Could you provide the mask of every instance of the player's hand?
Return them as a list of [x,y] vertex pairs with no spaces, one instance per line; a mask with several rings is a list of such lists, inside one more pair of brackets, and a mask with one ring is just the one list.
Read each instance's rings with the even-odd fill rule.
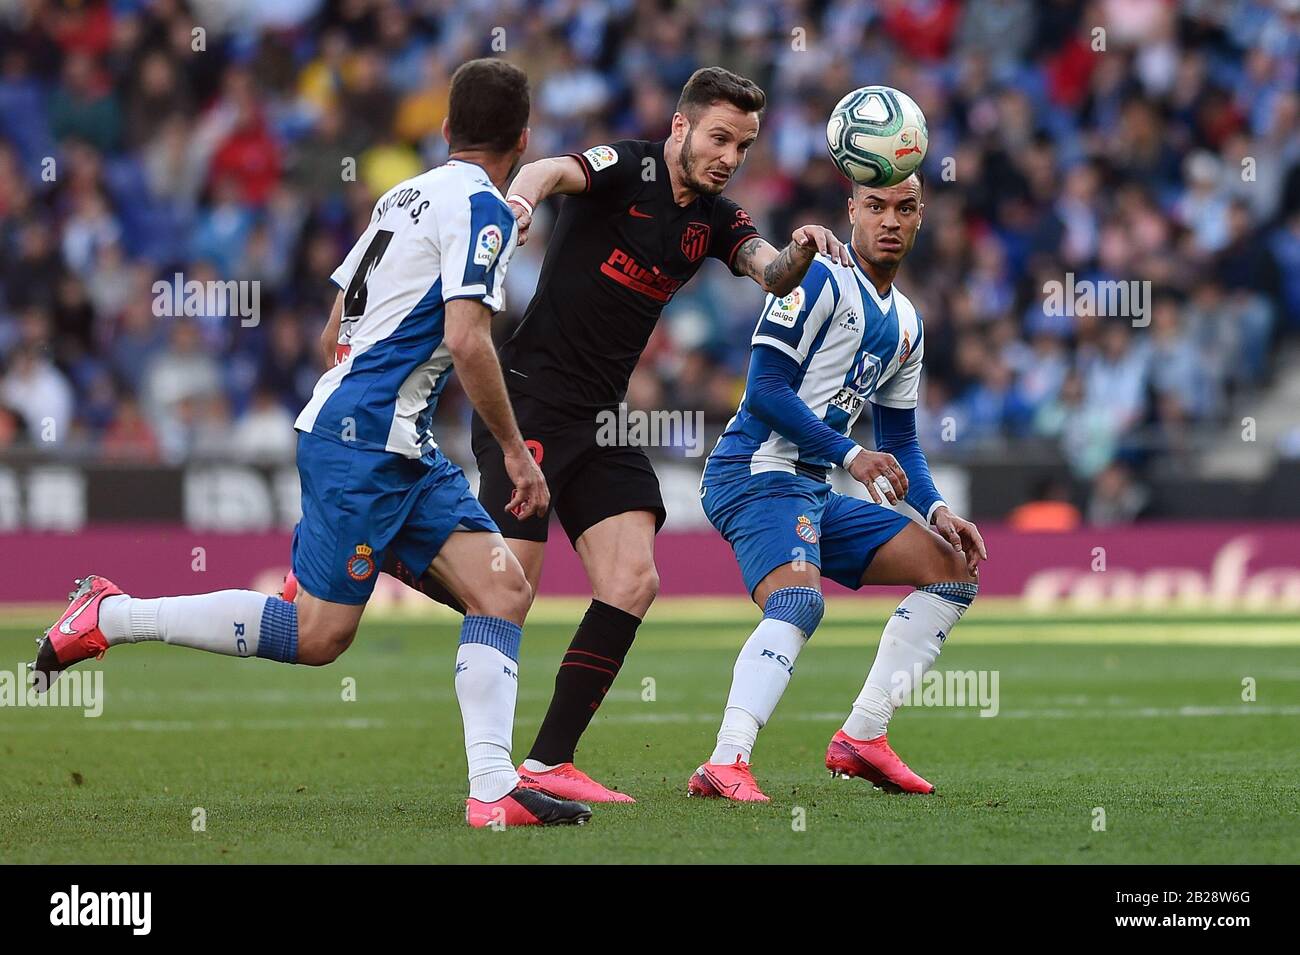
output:
[[795,229],[791,236],[792,240],[799,248],[811,253],[815,251],[826,255],[839,264],[846,266],[850,265],[851,261],[847,248],[835,236],[831,231],[820,225],[810,224]]
[[522,247],[526,243],[528,231],[532,221],[532,215],[526,207],[514,200],[507,200],[508,205],[515,217],[518,237],[517,246]]
[[967,567],[972,576],[976,576],[980,560],[987,560],[987,551],[976,525],[954,514],[945,506],[940,506],[933,515],[932,524],[935,530],[949,542],[956,551],[963,552],[966,558]]
[[549,507],[550,493],[545,479],[531,452],[521,443],[517,449],[508,450],[504,454],[505,468],[514,488],[506,509],[519,520],[545,515]]
[[850,463],[848,470],[853,477],[865,486],[875,503],[883,505],[886,499],[889,504],[895,504],[907,495],[908,483],[906,474],[894,456],[888,453],[863,450],[856,455]]

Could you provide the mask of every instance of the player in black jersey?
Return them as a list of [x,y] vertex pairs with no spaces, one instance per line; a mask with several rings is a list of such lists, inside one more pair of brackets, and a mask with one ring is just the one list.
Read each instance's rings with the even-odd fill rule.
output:
[[[622,141],[524,165],[512,183],[506,199],[514,207],[522,245],[537,204],[553,194],[566,194],[546,252],[538,287],[518,329],[500,350],[502,365],[520,429],[548,481],[555,513],[583,563],[594,598],[560,666],[553,700],[520,775],[556,797],[601,801],[632,801],[596,782],[572,766],[576,745],[618,672],[658,588],[652,542],[666,515],[656,475],[642,447],[599,443],[597,414],[622,402],[632,373],[664,306],[710,256],[780,297],[798,286],[817,251],[849,264],[846,250],[826,227],[802,225],[782,251],[765,242],[742,207],[720,195],[756,138],[766,96],[753,82],[718,67],[697,70],[683,89],[666,142]],[[546,516],[519,520],[505,510],[512,490],[500,450],[476,416],[473,445],[481,475],[479,499],[496,520],[536,592],[548,529]],[[428,592],[438,596],[433,580],[414,581]]]

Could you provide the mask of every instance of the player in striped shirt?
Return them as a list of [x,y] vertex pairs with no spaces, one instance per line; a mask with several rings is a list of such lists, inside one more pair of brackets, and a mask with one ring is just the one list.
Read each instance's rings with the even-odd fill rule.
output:
[[[921,179],[916,175],[891,188],[855,185],[849,204],[852,262],[847,267],[819,254],[798,288],[780,299],[770,295],[755,331],[746,394],[706,464],[701,491],[705,514],[732,546],[749,592],[764,616],[740,652],[716,748],[689,780],[688,794],[746,801],[768,801],[751,774],[751,754],[760,728],[768,722],[793,672],[796,658],[823,616],[822,576],[854,589],[867,585],[909,585],[914,587],[886,624],[876,659],[843,727],[832,738],[825,761],[829,769],[898,792],[931,793],[935,788],[908,768],[889,747],[885,733],[889,720],[916,680],[933,665],[949,633],[977,593],[978,563],[987,556],[977,527],[952,513],[937,491],[916,435],[915,415],[925,334],[919,315],[893,282],[900,264],[913,245],[922,218]],[[873,502],[832,492],[827,475],[838,465],[867,487]],[[877,451],[866,451],[848,436],[867,401],[872,402]],[[887,506],[906,500],[928,527]]]
[[465,609],[454,675],[470,769],[466,821],[476,827],[586,822],[588,807],[521,786],[511,755],[519,643],[532,592],[522,569],[458,468],[443,455],[430,432],[432,412],[454,362],[465,391],[501,447],[513,492],[506,507],[517,517],[546,513],[550,501],[546,483],[516,425],[490,335],[490,316],[503,308],[503,277],[518,240],[515,218],[499,191],[528,145],[529,92],[525,74],[500,60],[476,60],[463,65],[452,78],[448,119],[443,130],[450,145],[449,162],[395,186],[377,201],[370,223],[332,278],[339,288],[329,326],[337,331],[337,363],[322,376],[296,423],[303,516],[294,533],[291,580],[283,599],[241,590],[151,599],[130,598],[103,576],[79,579],[68,609],[43,638],[32,670],[45,689],[64,668],[120,643],[156,640],[216,653],[312,665],[329,664],[349,647],[386,556],[434,575]]

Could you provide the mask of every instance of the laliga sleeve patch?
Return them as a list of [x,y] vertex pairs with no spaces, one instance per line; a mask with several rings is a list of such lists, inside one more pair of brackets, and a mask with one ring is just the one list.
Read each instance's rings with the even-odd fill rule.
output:
[[499,227],[494,224],[488,224],[481,229],[476,237],[473,258],[474,265],[488,267],[494,261],[502,246],[502,233]]
[[617,163],[619,154],[609,145],[598,145],[587,150],[582,154],[587,160],[593,171],[600,171]]
[[793,328],[803,307],[804,299],[804,291],[802,287],[796,287],[792,292],[774,302],[767,315],[767,320],[787,328]]

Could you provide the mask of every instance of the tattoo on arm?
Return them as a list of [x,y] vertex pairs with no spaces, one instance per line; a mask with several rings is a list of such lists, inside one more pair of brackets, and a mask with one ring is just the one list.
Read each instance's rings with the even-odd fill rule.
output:
[[737,251],[734,261],[734,271],[738,274],[747,275],[767,291],[779,296],[787,295],[800,283],[812,258],[792,242],[778,253],[770,244],[760,237],[755,236],[743,243]]
[[808,262],[797,263],[795,257],[796,247],[792,241],[763,269],[762,285],[769,291],[778,296],[789,294],[798,284],[807,270]]
[[743,242],[735,254],[733,268],[736,274],[749,276],[767,291],[775,291],[775,287],[779,286],[793,268],[789,247],[780,253],[769,243],[761,237],[755,236]]
[[748,276],[761,283],[760,267],[755,261],[762,247],[769,245],[761,237],[753,236],[741,244],[734,256],[732,266],[735,274]]

